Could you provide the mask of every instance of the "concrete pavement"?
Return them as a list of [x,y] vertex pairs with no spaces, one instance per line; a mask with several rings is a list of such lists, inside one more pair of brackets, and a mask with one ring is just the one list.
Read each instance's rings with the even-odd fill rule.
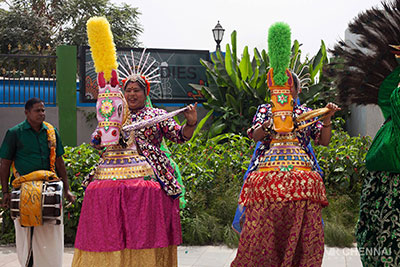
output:
[[[178,246],[178,267],[228,267],[234,258],[237,250],[228,248],[224,246]],[[322,267],[362,267],[359,254],[356,248],[335,248],[325,247],[325,252]],[[18,267],[20,266],[18,262],[15,247],[9,246],[0,246],[0,267]],[[64,251],[64,256],[63,267],[67,267],[71,266],[73,255],[73,248],[66,247]]]

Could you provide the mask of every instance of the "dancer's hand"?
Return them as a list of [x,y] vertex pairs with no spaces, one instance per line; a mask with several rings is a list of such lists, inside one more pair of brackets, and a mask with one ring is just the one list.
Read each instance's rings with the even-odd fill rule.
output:
[[197,123],[197,113],[196,109],[197,105],[197,101],[194,106],[191,104],[187,107],[189,107],[185,112],[184,110],[184,115],[187,121],[187,125],[190,126],[195,126]]
[[4,192],[3,194],[2,201],[2,205],[1,205],[4,209],[8,209],[10,205],[11,196],[10,192]]
[[269,119],[265,121],[262,125],[262,127],[264,131],[269,128],[271,127],[273,121],[272,118],[269,118]]
[[341,110],[342,109],[335,104],[331,102],[326,105],[326,108],[330,109],[330,110],[326,115],[327,118],[331,118],[335,113],[336,112]]
[[65,192],[65,197],[68,202],[73,203],[75,202],[76,198],[76,196],[69,190]]
[[93,134],[93,137],[90,144],[96,149],[101,150],[105,147],[102,147],[101,144],[101,133],[99,129],[94,136]]

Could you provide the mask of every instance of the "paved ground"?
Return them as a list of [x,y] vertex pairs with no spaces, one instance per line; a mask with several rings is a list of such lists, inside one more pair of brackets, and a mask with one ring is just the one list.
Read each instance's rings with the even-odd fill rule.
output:
[[[229,267],[236,254],[236,249],[232,249],[222,246],[200,246],[190,247],[180,246],[178,249],[178,267]],[[347,248],[343,249],[326,247],[322,267],[360,267],[362,266],[357,249],[355,248]],[[15,247],[0,247],[0,267],[19,267],[18,261],[16,256]],[[73,255],[73,248],[65,248],[63,267],[71,266]]]

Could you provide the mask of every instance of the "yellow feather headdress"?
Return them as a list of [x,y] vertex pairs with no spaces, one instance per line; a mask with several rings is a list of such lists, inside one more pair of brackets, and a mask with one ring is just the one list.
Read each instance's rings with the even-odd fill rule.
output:
[[87,28],[88,40],[92,54],[93,62],[94,60],[95,70],[97,73],[104,72],[104,77],[108,82],[111,77],[111,71],[118,68],[117,60],[116,55],[116,50],[109,22],[107,20],[105,17],[91,17],[87,22]]

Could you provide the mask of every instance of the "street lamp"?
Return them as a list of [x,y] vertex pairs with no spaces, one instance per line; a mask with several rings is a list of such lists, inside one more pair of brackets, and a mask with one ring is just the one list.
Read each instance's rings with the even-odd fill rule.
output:
[[215,40],[217,44],[216,47],[216,51],[220,50],[220,42],[222,41],[225,29],[223,29],[219,22],[218,20],[218,22],[214,29],[212,29],[213,35]]

